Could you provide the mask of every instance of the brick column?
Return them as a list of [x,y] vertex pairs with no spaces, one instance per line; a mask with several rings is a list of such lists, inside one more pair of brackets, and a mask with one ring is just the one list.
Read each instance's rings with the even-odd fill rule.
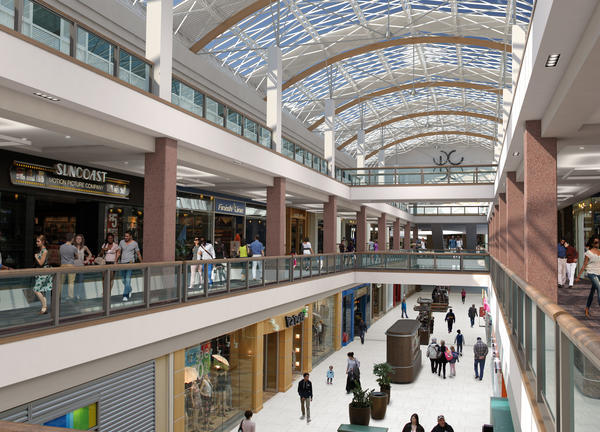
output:
[[333,253],[337,251],[337,197],[333,196],[329,196],[329,201],[324,204],[323,227],[323,253]]
[[545,294],[553,301],[557,302],[557,263],[556,254],[557,232],[557,191],[556,168],[557,144],[556,138],[541,138],[541,120],[526,121],[524,139],[524,242],[525,274],[527,282]]
[[507,221],[506,197],[505,193],[499,193],[499,219],[498,223],[499,257],[500,261],[505,265],[507,264],[507,235],[506,231]]
[[506,182],[506,194],[507,216],[506,222],[507,240],[508,247],[507,250],[507,267],[513,271],[523,279],[525,276],[525,270],[523,249],[524,233],[524,218],[523,183],[516,180],[516,172],[508,172]]
[[411,223],[407,221],[404,227],[404,249],[410,249],[411,233]]
[[356,252],[363,252],[366,250],[367,234],[367,222],[366,207],[361,205],[359,212],[357,212],[357,219],[356,242]]
[[416,245],[417,244],[418,236],[418,226],[416,225],[414,225],[413,230],[413,241]]
[[493,226],[494,234],[494,257],[499,260],[500,260],[499,253],[499,231],[498,227],[499,221],[499,205],[497,204],[495,205],[494,206],[494,222]]
[[378,237],[377,239],[379,251],[386,251],[387,249],[386,220],[386,214],[382,213],[378,220]]
[[393,225],[393,234],[394,232],[393,239],[393,245],[392,249],[395,250],[399,250],[401,249],[400,242],[400,219],[396,218]]
[[155,152],[145,154],[144,195],[143,246],[143,260],[148,261],[158,262],[163,261],[174,261],[175,257],[176,225],[176,192],[177,170],[177,142],[169,138],[155,138]]
[[285,197],[286,189],[286,179],[278,177],[274,179],[274,185],[267,188],[267,226],[266,255],[271,256],[280,256],[285,255],[286,247],[285,229],[286,219]]

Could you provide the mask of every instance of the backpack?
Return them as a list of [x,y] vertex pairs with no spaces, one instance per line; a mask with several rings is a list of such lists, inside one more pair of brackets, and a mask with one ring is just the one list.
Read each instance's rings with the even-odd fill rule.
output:
[[437,357],[438,351],[436,347],[437,346],[432,344],[428,346],[427,353],[427,357],[431,359],[436,359]]
[[444,353],[446,360],[450,361],[454,358],[452,353],[451,351],[447,349]]

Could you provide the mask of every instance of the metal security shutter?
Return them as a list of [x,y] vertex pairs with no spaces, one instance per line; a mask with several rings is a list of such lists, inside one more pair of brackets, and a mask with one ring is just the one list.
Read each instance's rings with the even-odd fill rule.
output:
[[116,373],[8,411],[0,414],[0,420],[41,424],[73,410],[97,402],[98,404],[98,430],[104,432],[155,432],[155,369],[154,360]]

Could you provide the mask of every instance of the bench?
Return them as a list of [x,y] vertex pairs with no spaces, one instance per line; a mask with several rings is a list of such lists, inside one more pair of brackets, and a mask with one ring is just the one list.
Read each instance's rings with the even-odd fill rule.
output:
[[358,425],[348,424],[341,424],[337,430],[339,432],[388,432],[388,429],[389,428]]

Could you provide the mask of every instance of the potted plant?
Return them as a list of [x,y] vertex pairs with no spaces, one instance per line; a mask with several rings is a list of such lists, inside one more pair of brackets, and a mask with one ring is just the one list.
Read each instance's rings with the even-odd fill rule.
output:
[[349,414],[350,424],[361,425],[368,426],[371,418],[371,397],[372,390],[364,390],[358,385],[353,388],[353,398],[349,406]]
[[380,391],[386,393],[388,397],[387,403],[389,403],[391,396],[391,375],[393,371],[391,365],[390,366],[387,362],[374,364],[373,371],[374,375],[378,378],[376,380],[380,387]]

